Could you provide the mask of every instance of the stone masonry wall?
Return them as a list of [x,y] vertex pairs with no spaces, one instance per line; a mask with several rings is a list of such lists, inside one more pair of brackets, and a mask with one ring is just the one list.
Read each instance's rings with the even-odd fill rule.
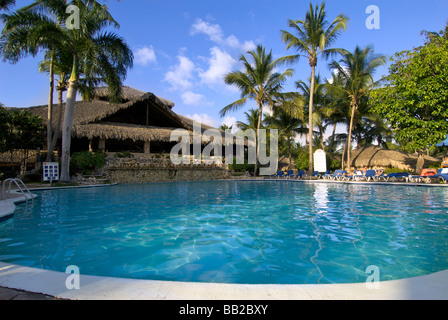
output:
[[175,165],[168,159],[147,159],[121,158],[111,158],[107,160],[104,172],[109,180],[113,183],[140,183],[155,182],[178,181],[199,181],[225,179],[231,175],[225,166],[200,164],[182,165]]

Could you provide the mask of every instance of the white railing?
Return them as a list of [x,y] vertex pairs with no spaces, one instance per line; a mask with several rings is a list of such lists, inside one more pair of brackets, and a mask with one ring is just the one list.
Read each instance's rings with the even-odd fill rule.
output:
[[[22,180],[15,178],[10,178],[3,181],[1,198],[3,199],[7,199],[6,195],[11,193],[11,184],[12,186],[13,182],[23,195],[26,203],[27,203],[30,199],[33,204],[34,200],[34,197],[30,191],[23,182]],[[9,182],[8,186],[7,191],[5,191],[5,187],[8,182]]]

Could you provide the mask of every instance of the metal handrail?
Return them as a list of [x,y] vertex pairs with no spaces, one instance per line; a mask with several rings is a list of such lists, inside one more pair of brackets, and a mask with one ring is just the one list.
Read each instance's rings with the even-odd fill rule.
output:
[[[5,189],[6,183],[9,182],[8,188],[8,192],[6,193],[11,193],[11,184],[14,183],[23,195],[26,203],[30,200],[31,200],[33,204],[34,200],[34,198],[31,192],[30,191],[23,182],[22,180],[15,178],[10,178],[5,180],[4,181],[2,187],[2,198],[5,194],[6,197]],[[28,199],[26,194],[20,185],[21,183],[23,187],[24,187],[28,194],[29,194],[30,198]]]

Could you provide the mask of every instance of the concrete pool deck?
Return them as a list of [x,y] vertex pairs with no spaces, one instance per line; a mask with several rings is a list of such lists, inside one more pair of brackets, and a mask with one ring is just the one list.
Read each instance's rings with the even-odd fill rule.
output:
[[[443,271],[423,276],[398,280],[379,282],[379,288],[368,288],[366,283],[346,284],[275,285],[253,285],[231,284],[197,283],[143,280],[138,280],[80,275],[80,290],[67,290],[66,282],[70,274],[16,265],[0,262],[0,300],[32,300],[64,299],[77,300],[448,300],[448,270]],[[0,201],[0,219],[13,214],[16,202],[24,201],[19,196],[12,199]],[[367,184],[408,185],[417,185],[408,183],[374,182],[367,182]],[[354,183],[360,184],[365,182],[356,182],[315,180],[314,182]],[[448,185],[439,185],[417,184],[423,186],[448,187]],[[281,179],[263,179],[262,181],[272,180],[276,181]],[[253,179],[240,179],[248,181]],[[286,181],[298,181],[290,179]]]
[[17,289],[32,293],[40,293],[49,298],[49,296],[61,299],[78,300],[448,300],[448,270],[443,271],[428,275],[400,280],[379,282],[379,288],[368,288],[366,283],[346,284],[276,285],[259,285],[196,283],[143,280],[88,276],[80,275],[80,289],[68,290],[65,283],[71,274],[8,264],[0,262],[0,287]]

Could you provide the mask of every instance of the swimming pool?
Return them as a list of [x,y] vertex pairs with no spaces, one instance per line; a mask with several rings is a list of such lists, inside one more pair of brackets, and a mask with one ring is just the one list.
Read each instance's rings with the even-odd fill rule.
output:
[[108,188],[40,191],[33,206],[20,206],[12,219],[0,223],[0,260],[9,263],[64,272],[69,265],[79,266],[81,274],[139,279],[226,283],[269,284],[300,284],[365,282],[367,266],[377,266],[381,274],[381,280],[393,280],[423,275],[448,269],[448,192],[443,188],[359,184],[298,183],[291,181],[220,181],[216,182],[191,182],[136,185],[121,185]]

